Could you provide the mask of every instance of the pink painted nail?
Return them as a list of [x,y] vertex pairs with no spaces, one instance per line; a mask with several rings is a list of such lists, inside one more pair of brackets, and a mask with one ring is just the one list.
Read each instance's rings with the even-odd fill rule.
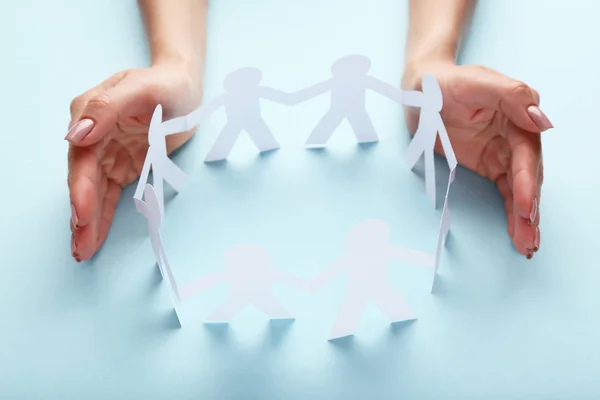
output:
[[84,139],[91,131],[94,125],[94,121],[90,119],[83,119],[74,124],[68,132],[66,136],[65,135],[65,140],[68,140],[70,142],[78,142]]
[[74,258],[78,258],[79,256],[79,254],[77,252],[77,248],[75,238],[73,234],[71,237],[71,249],[72,257]]
[[537,197],[534,197],[532,205],[532,208],[530,212],[529,221],[530,224],[533,224],[536,218],[538,209]]
[[531,105],[527,110],[529,115],[538,127],[542,132],[554,127],[545,114],[541,111],[539,107],[535,105]]
[[540,226],[536,227],[536,232],[534,242],[534,252],[536,252],[539,250],[540,240],[540,232],[539,227]]
[[79,229],[80,228],[78,224],[78,218],[76,210],[73,204],[71,204],[71,219],[73,226],[75,229]]

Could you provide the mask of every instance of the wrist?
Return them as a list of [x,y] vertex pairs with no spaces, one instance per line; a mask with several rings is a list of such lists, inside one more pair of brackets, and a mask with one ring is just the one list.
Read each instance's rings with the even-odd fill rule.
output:
[[433,74],[434,76],[438,76],[448,70],[456,66],[456,64],[453,59],[446,57],[426,57],[422,58],[415,58],[408,61],[407,62],[404,69],[401,82],[401,90],[421,90],[421,79],[424,74]]
[[454,38],[446,33],[432,33],[426,37],[422,37],[418,42],[408,46],[406,54],[406,64],[429,64],[433,63],[452,64],[456,63],[458,44],[458,39]]
[[153,52],[151,60],[151,67],[164,67],[173,68],[179,70],[180,72],[194,81],[201,82],[204,74],[204,64],[200,57],[180,51],[174,50],[162,50],[160,51]]

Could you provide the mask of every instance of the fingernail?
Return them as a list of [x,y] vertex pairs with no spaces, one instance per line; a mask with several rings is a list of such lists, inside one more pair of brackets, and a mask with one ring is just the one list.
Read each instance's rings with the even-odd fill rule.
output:
[[79,254],[77,252],[77,248],[75,238],[73,234],[71,237],[71,249],[72,257],[74,258],[78,258],[79,256]]
[[539,227],[536,227],[536,232],[534,242],[534,252],[536,252],[539,250],[540,238],[540,232]]
[[92,129],[94,125],[94,121],[90,119],[83,119],[74,124],[68,132],[66,136],[65,135],[65,140],[72,142],[78,142],[82,140],[89,134]]
[[542,132],[554,127],[545,114],[541,111],[539,107],[535,105],[531,105],[527,110],[529,115],[538,127]]
[[528,251],[526,257],[528,260],[532,258],[533,256],[533,251],[528,249]]
[[71,204],[71,218],[72,224],[75,229],[79,229],[80,228],[78,224],[78,218],[76,210],[73,204]]
[[537,197],[534,197],[532,205],[532,208],[530,212],[529,221],[530,224],[533,224],[537,215],[538,208]]

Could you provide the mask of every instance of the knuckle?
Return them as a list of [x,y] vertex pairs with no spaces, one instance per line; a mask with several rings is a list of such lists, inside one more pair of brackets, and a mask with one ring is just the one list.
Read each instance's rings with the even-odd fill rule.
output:
[[109,108],[112,104],[112,99],[109,94],[105,93],[102,93],[95,96],[89,101],[88,106],[93,106],[98,107]]
[[540,96],[538,91],[532,88],[530,88],[532,94],[537,103],[541,102],[540,101]]
[[72,100],[70,104],[70,111],[71,115],[73,115],[85,105],[85,96],[83,95],[79,95]]
[[482,65],[475,65],[474,67],[482,72],[487,72],[485,73],[491,72],[495,72],[490,68],[486,66]]
[[523,82],[519,81],[517,81],[513,83],[511,88],[510,89],[510,93],[516,96],[528,95],[532,93],[528,85]]

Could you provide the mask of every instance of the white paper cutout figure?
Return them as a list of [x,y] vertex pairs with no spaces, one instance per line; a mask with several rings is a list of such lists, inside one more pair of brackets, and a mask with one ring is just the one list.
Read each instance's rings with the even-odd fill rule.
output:
[[360,55],[349,55],[341,58],[332,64],[331,71],[334,77],[292,94],[293,104],[303,102],[330,91],[331,95],[331,107],[313,130],[306,142],[306,147],[324,147],[344,118],[348,120],[359,143],[369,143],[378,141],[378,137],[366,109],[366,93],[368,89],[372,90],[400,104],[411,106],[420,106],[423,100],[421,92],[405,92],[367,74],[372,64],[367,57]]
[[456,169],[452,169],[450,172],[444,204],[442,211],[441,219],[435,256],[434,270],[432,286],[431,290],[433,291],[435,284],[439,267],[441,257],[442,249],[445,245],[447,236],[449,232],[450,226],[450,211],[448,207],[450,187],[453,182],[455,177],[455,173]]
[[302,288],[306,288],[306,283],[301,279],[277,270],[270,267],[271,260],[268,251],[260,246],[247,244],[234,247],[228,250],[225,255],[224,261],[226,268],[222,270],[209,274],[192,283],[181,288],[181,297],[183,301],[214,286],[221,284],[227,284],[229,288],[229,296],[227,300],[205,319],[205,322],[229,322],[248,305],[253,305],[271,319],[295,319],[272,294],[272,284],[278,281],[287,283]]
[[153,251],[163,279],[167,278],[171,288],[170,293],[174,308],[181,325],[181,320],[178,309],[178,303],[180,298],[178,286],[171,269],[165,250],[160,231],[162,223],[162,217],[159,206],[159,198],[152,185],[146,183],[144,193],[144,201],[140,199],[135,199],[136,208],[147,220],[149,234]]
[[159,103],[155,109],[150,122],[148,135],[149,147],[136,190],[134,195],[134,199],[141,200],[142,196],[145,192],[144,188],[147,182],[150,170],[152,168],[153,176],[153,185],[158,199],[161,216],[164,216],[164,199],[163,180],[166,180],[174,190],[179,191],[187,179],[187,175],[167,156],[166,138],[167,132],[162,123],[162,107]]
[[406,151],[406,157],[408,163],[412,169],[422,155],[424,155],[425,169],[426,192],[435,209],[436,203],[435,170],[434,159],[434,150],[436,139],[439,133],[440,140],[450,169],[452,170],[457,166],[457,161],[444,124],[440,114],[443,104],[443,98],[440,86],[433,75],[424,75],[422,79],[423,99],[420,110],[419,122],[417,130],[409,146]]
[[313,291],[319,288],[342,272],[347,272],[347,290],[346,297],[331,332],[329,340],[351,335],[354,333],[367,302],[371,299],[381,311],[393,322],[397,322],[416,319],[409,307],[402,298],[388,281],[388,263],[392,261],[399,261],[434,268],[434,259],[433,255],[403,247],[389,244],[390,234],[389,226],[384,221],[377,219],[367,219],[352,228],[347,235],[345,241],[347,253],[327,267],[314,279],[309,284],[309,288]]
[[221,107],[225,108],[227,122],[206,157],[205,162],[221,161],[227,158],[231,151],[241,132],[245,130],[260,152],[264,152],[278,149],[280,146],[262,117],[260,105],[260,100],[265,99],[288,105],[293,105],[291,94],[265,86],[260,85],[262,78],[262,72],[256,68],[242,68],[228,74],[223,83],[226,92],[184,117],[165,122],[165,129],[171,133],[181,132],[190,129],[198,124],[209,115]]

